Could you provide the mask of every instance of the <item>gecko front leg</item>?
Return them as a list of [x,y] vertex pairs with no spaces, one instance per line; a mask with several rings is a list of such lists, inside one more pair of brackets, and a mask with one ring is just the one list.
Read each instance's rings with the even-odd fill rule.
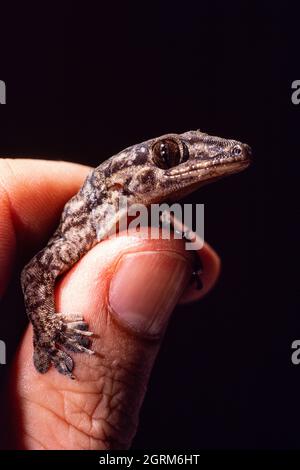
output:
[[84,232],[74,229],[63,234],[58,231],[45,248],[36,255],[24,268],[21,279],[27,313],[33,325],[34,334],[33,341],[34,349],[33,358],[36,369],[41,373],[46,373],[52,363],[58,371],[73,378],[72,371],[74,366],[72,358],[57,346],[62,346],[74,352],[85,352],[93,354],[88,348],[89,344],[89,337],[92,333],[88,331],[88,325],[79,314],[64,314],[56,313],[54,298],[54,288],[56,278],[66,271],[88,251],[94,243],[95,233],[91,226],[85,221]]

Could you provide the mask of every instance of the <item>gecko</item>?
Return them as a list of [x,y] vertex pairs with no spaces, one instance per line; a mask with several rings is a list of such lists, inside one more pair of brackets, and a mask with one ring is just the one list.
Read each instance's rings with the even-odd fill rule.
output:
[[[74,367],[73,358],[65,351],[94,354],[89,348],[92,332],[88,331],[88,325],[82,316],[75,313],[57,313],[55,308],[54,291],[56,279],[67,271],[94,246],[105,237],[121,215],[117,208],[117,201],[120,196],[127,198],[127,207],[134,204],[141,203],[148,206],[153,203],[174,202],[196,190],[203,185],[245,169],[251,162],[251,147],[238,141],[209,135],[198,130],[178,134],[168,134],[131,146],[110,158],[91,171],[77,194],[70,199],[64,207],[58,227],[44,249],[38,252],[24,268],[21,275],[21,282],[27,315],[33,326],[33,360],[36,370],[41,373],[46,373],[52,365],[62,374],[74,379],[72,372]],[[112,217],[111,207],[116,207],[116,211]]]

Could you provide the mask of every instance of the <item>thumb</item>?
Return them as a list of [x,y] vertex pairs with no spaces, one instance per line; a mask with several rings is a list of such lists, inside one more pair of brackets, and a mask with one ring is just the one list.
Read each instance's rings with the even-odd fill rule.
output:
[[[13,446],[28,449],[108,449],[129,447],[137,427],[139,410],[145,393],[150,372],[170,315],[186,287],[192,274],[192,264],[189,252],[185,252],[183,240],[153,240],[135,236],[121,236],[102,242],[94,248],[61,280],[56,289],[56,304],[58,312],[82,314],[89,325],[89,329],[95,333],[91,347],[95,352],[94,356],[72,353],[75,364],[74,374],[77,380],[72,381],[52,368],[44,375],[37,373],[32,363],[32,328],[28,327],[17,354],[10,380],[11,422],[14,431],[18,422],[18,435]],[[207,265],[214,266],[215,274],[210,277],[212,283],[217,274],[216,258],[210,257],[216,261]]]

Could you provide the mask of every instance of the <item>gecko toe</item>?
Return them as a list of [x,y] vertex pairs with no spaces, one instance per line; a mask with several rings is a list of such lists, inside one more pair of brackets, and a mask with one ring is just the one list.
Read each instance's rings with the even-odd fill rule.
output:
[[79,334],[87,336],[92,336],[93,334],[93,332],[88,331],[88,325],[86,322],[82,321],[80,322],[71,322],[66,324],[66,330],[67,334],[79,333]]
[[73,331],[78,334],[84,336],[92,336],[93,334],[93,332],[89,331],[87,331],[79,329],[74,328]]
[[[83,316],[81,314],[77,313],[70,314],[70,313],[56,313],[52,316],[55,318],[57,318],[65,323],[76,322],[80,322],[83,320]],[[84,321],[83,323],[85,323]]]
[[72,315],[56,314],[54,318],[55,332],[55,343],[65,347],[67,349],[74,352],[85,352],[89,351],[90,341],[89,337],[94,334],[88,330],[88,324],[84,321],[82,317],[76,314]]
[[74,364],[72,358],[64,352],[60,350],[56,349],[51,353],[52,362],[55,367],[61,374],[69,376],[73,378],[72,374],[71,373],[74,367]]
[[72,329],[76,330],[76,329],[84,331],[87,331],[88,329],[88,324],[86,322],[82,321],[75,321],[73,322],[68,322],[67,327],[68,329]]
[[75,352],[85,352],[89,351],[87,349],[90,345],[90,341],[89,337],[81,335],[82,334],[73,334],[71,335],[65,335],[63,341],[62,339],[61,344],[69,350]]
[[38,372],[43,373],[47,372],[51,364],[62,374],[74,379],[72,372],[74,365],[73,359],[65,352],[57,347],[62,346],[68,350],[79,353],[95,354],[89,349],[90,343],[90,337],[93,333],[88,330],[88,324],[84,321],[82,316],[78,314],[66,314],[58,313],[51,315],[51,328],[44,334],[43,343],[35,339],[34,357],[33,355],[34,364]]

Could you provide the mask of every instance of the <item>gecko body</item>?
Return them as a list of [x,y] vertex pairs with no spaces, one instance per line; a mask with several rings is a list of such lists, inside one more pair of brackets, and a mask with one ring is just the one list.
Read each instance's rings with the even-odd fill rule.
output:
[[[238,172],[247,167],[250,163],[251,151],[249,146],[240,142],[212,136],[199,131],[187,131],[182,134],[169,134],[143,142],[128,148],[115,155],[90,172],[78,193],[68,201],[64,208],[58,228],[44,249],[35,255],[22,271],[21,282],[28,316],[33,325],[34,367],[41,373],[46,373],[52,364],[59,372],[72,378],[73,360],[60,346],[74,352],[94,353],[89,349],[90,337],[92,333],[88,331],[88,325],[80,315],[55,313],[54,290],[56,278],[68,270],[101,239],[107,234],[120,215],[117,206],[120,196],[127,198],[127,206],[138,203],[149,205],[153,203],[168,201],[175,201],[194,191],[203,185],[224,176]],[[114,218],[108,208],[116,207]]]

